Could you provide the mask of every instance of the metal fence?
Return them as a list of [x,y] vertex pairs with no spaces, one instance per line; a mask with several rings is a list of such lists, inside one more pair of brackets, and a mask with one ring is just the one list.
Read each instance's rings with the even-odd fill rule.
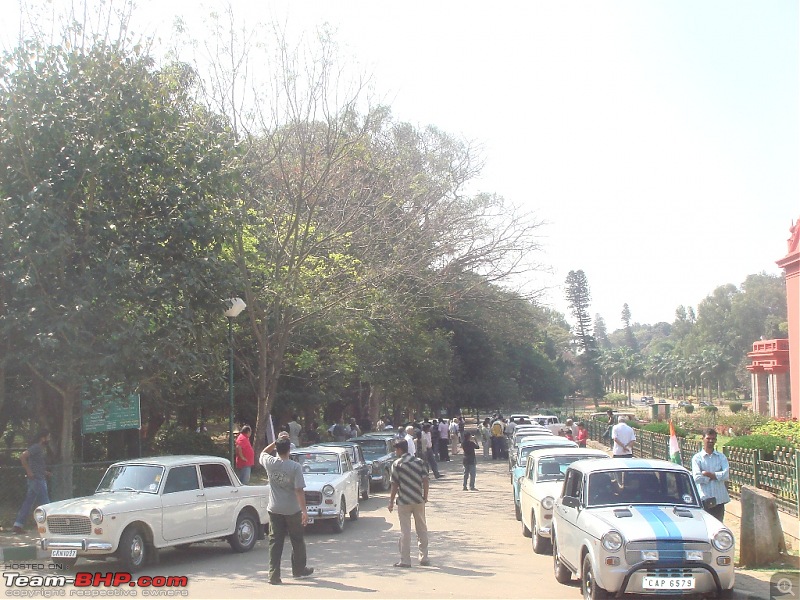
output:
[[[725,446],[721,449],[728,459],[730,468],[729,491],[733,497],[738,497],[742,486],[747,485],[768,491],[775,496],[778,509],[789,514],[800,517],[800,451],[793,448],[776,447],[772,461],[763,457],[762,451]],[[669,460],[669,436],[637,429],[636,456],[651,458]],[[702,447],[702,442],[678,438],[683,466],[691,471],[691,459]],[[608,444],[609,440],[604,437],[608,424],[595,420],[588,422],[589,437],[594,441]]]

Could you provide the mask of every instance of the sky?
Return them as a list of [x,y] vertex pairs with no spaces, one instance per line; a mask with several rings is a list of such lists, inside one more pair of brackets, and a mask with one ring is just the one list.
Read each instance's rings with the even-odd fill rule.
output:
[[[591,290],[591,315],[601,314],[609,331],[620,328],[623,304],[628,303],[634,323],[672,322],[678,305],[695,307],[719,285],[740,285],[750,273],[781,274],[774,262],[786,254],[790,225],[800,218],[798,7],[796,0],[723,0],[483,1],[231,0],[234,14],[252,26],[278,19],[296,36],[327,23],[353,64],[373,75],[374,87],[391,106],[394,118],[421,126],[431,125],[480,146],[485,166],[474,190],[495,193],[541,219],[541,253],[534,259],[549,268],[526,277],[529,289],[543,289],[542,303],[570,316],[563,285],[569,270],[584,270]],[[168,45],[173,17],[181,14],[190,30],[202,31],[202,16],[226,4],[183,0],[139,0],[134,23]],[[6,9],[0,33],[5,44],[14,39],[19,20]]]

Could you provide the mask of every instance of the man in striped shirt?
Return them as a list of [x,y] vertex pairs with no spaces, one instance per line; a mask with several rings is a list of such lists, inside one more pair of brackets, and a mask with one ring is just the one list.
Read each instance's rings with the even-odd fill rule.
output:
[[419,555],[419,565],[426,566],[430,564],[428,556],[428,533],[425,514],[425,504],[428,500],[429,482],[428,468],[423,461],[409,454],[407,441],[403,439],[396,442],[394,446],[397,458],[392,465],[391,482],[391,491],[388,509],[392,512],[396,498],[401,531],[400,544],[400,562],[395,563],[395,567],[411,567],[410,549],[411,537],[411,518],[413,514],[418,543]]

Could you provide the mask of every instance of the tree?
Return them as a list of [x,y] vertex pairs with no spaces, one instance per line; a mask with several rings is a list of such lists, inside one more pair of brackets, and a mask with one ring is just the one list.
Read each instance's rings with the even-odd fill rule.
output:
[[583,389],[585,394],[596,399],[602,395],[602,383],[597,361],[597,351],[595,339],[592,335],[591,319],[589,315],[589,309],[591,297],[587,278],[582,270],[569,272],[566,281],[566,295],[573,315],[576,320],[575,329],[575,336],[579,353],[579,362],[582,368]]
[[611,343],[609,339],[605,322],[600,314],[596,314],[594,321],[594,335],[599,349],[607,349],[611,347]]
[[[73,426],[83,388],[93,380],[156,388],[170,377],[188,380],[216,365],[215,356],[198,349],[207,327],[202,316],[218,300],[215,267],[222,237],[212,218],[226,181],[221,169],[227,136],[225,129],[192,101],[192,73],[179,66],[156,71],[148,57],[122,43],[110,45],[94,40],[83,45],[66,42],[52,47],[33,40],[4,55],[0,73],[3,118],[0,122],[0,158],[5,166],[1,176],[2,263],[3,338],[15,341],[13,361],[31,377],[43,422],[50,422],[62,462],[72,462]],[[71,472],[65,472],[57,489],[62,495],[71,491]]]
[[626,344],[632,351],[637,352],[638,350],[638,345],[631,326],[631,312],[627,303],[624,303],[621,315],[625,331],[625,338]]

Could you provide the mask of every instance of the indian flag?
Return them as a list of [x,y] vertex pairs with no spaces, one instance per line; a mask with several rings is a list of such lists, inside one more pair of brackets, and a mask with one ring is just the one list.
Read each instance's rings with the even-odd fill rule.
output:
[[674,426],[671,419],[669,422],[670,433],[669,444],[669,453],[670,461],[677,464],[681,465],[682,461],[679,444],[677,438]]

